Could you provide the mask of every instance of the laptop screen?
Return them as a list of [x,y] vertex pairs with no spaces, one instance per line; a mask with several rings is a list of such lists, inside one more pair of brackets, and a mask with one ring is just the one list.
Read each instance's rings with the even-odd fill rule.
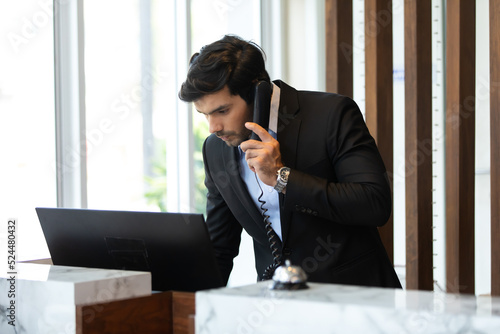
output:
[[144,271],[152,272],[152,289],[158,291],[196,291],[223,286],[204,219],[202,214],[99,210],[56,208],[36,208],[37,213],[48,247],[54,265]]

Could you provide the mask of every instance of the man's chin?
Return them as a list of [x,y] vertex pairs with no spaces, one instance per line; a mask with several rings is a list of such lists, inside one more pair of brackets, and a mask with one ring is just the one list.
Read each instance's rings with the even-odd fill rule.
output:
[[242,140],[232,140],[228,141],[223,141],[230,147],[237,147],[241,144]]
[[220,139],[224,141],[226,144],[227,145],[231,147],[237,147],[244,141],[248,140],[250,138],[243,138],[240,136],[236,137],[233,137],[227,140],[223,140],[221,137]]

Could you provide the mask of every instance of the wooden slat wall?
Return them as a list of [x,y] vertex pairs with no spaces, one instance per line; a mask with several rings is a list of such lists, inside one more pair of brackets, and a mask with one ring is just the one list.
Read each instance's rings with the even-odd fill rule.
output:
[[341,94],[353,98],[353,31],[352,8],[352,0],[325,0],[325,6],[326,24],[325,28],[326,42],[326,91]]
[[475,150],[475,37],[475,2],[468,0],[448,0],[446,11],[446,30],[447,34],[446,57],[446,187],[446,292],[474,293],[475,289],[474,270],[474,208]]
[[406,289],[433,290],[433,276],[432,193],[432,71],[431,48],[431,0],[407,0],[404,7],[405,23],[405,132],[406,198]]
[[[466,0],[447,0],[446,11],[446,67],[446,273],[447,279],[446,286],[447,292],[474,293],[475,278],[474,254],[475,104],[475,2]],[[392,170],[393,139],[392,128],[392,85],[386,83],[392,82],[392,40],[391,1],[365,0],[366,40],[366,119],[368,126],[378,145],[390,174]],[[411,155],[412,150],[418,154],[418,144],[426,144],[430,134],[428,93],[431,86],[428,65],[430,0],[407,0],[405,12],[406,56],[405,60],[406,120],[406,162],[419,158]],[[428,179],[429,171],[428,160],[426,156],[423,164],[411,165],[416,170],[407,179],[407,287],[411,289],[430,289],[432,274],[431,206]],[[490,22],[491,176],[491,283],[493,295],[500,295],[500,190],[500,85],[500,0],[490,0]],[[347,24],[352,12],[352,1],[326,0],[327,58],[327,90],[349,95],[352,84],[352,58],[344,58],[350,48],[339,48],[340,44],[352,46],[352,22]],[[391,258],[393,253],[392,220],[386,229],[381,229],[381,235]],[[344,30],[344,25],[350,26]]]
[[500,100],[500,0],[490,0],[490,6],[489,10],[490,20],[490,114],[491,157],[491,176],[491,256],[491,293],[496,296],[500,296],[500,202]]
[[[365,0],[365,63],[366,107],[365,116],[367,125],[372,135],[376,141],[392,183],[393,165],[393,89],[392,22],[392,1],[384,0]],[[393,260],[393,220],[392,216],[385,226],[379,229],[381,237],[391,261]]]

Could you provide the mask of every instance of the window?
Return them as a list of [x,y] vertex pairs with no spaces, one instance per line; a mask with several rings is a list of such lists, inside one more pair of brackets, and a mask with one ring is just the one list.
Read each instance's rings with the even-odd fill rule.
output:
[[93,208],[165,211],[166,190],[165,185],[165,146],[167,111],[172,105],[172,95],[167,90],[176,90],[172,74],[175,69],[175,59],[172,55],[174,34],[172,10],[158,1],[138,1],[84,1],[85,37],[85,64],[87,175],[88,207]]
[[[259,1],[143,1],[115,1],[97,2],[84,0],[85,34],[85,66],[87,170],[88,207],[93,208],[204,212],[206,203],[201,148],[202,144],[208,133],[206,120],[190,110],[190,105],[178,100],[177,95],[180,84],[185,78],[188,59],[194,51],[228,33],[232,33],[260,42],[260,11]],[[109,17],[113,17],[113,24],[109,24]]]
[[[51,1],[28,1],[16,2],[1,0],[0,5],[0,52],[1,58],[0,69],[0,153],[2,160],[0,167],[0,226],[10,218],[18,219],[18,260],[49,256],[34,208],[38,206],[56,206],[56,177],[54,119],[54,78],[53,55],[53,26]],[[0,234],[0,244],[4,245],[6,229],[1,229]]]

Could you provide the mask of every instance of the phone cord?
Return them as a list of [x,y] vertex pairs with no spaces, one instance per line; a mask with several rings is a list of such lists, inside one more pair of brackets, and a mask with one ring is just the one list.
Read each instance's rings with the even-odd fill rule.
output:
[[261,193],[258,198],[260,204],[261,213],[264,219],[265,227],[268,238],[269,244],[273,257],[273,263],[268,266],[262,276],[262,280],[267,280],[272,279],[274,272],[282,263],[282,256],[277,246],[277,242],[276,240],[277,236],[276,232],[272,229],[272,222],[269,220],[270,216],[265,213],[269,210],[263,206],[267,203],[262,199],[263,195],[263,190],[257,178],[257,174],[255,172],[256,181],[259,186]]

